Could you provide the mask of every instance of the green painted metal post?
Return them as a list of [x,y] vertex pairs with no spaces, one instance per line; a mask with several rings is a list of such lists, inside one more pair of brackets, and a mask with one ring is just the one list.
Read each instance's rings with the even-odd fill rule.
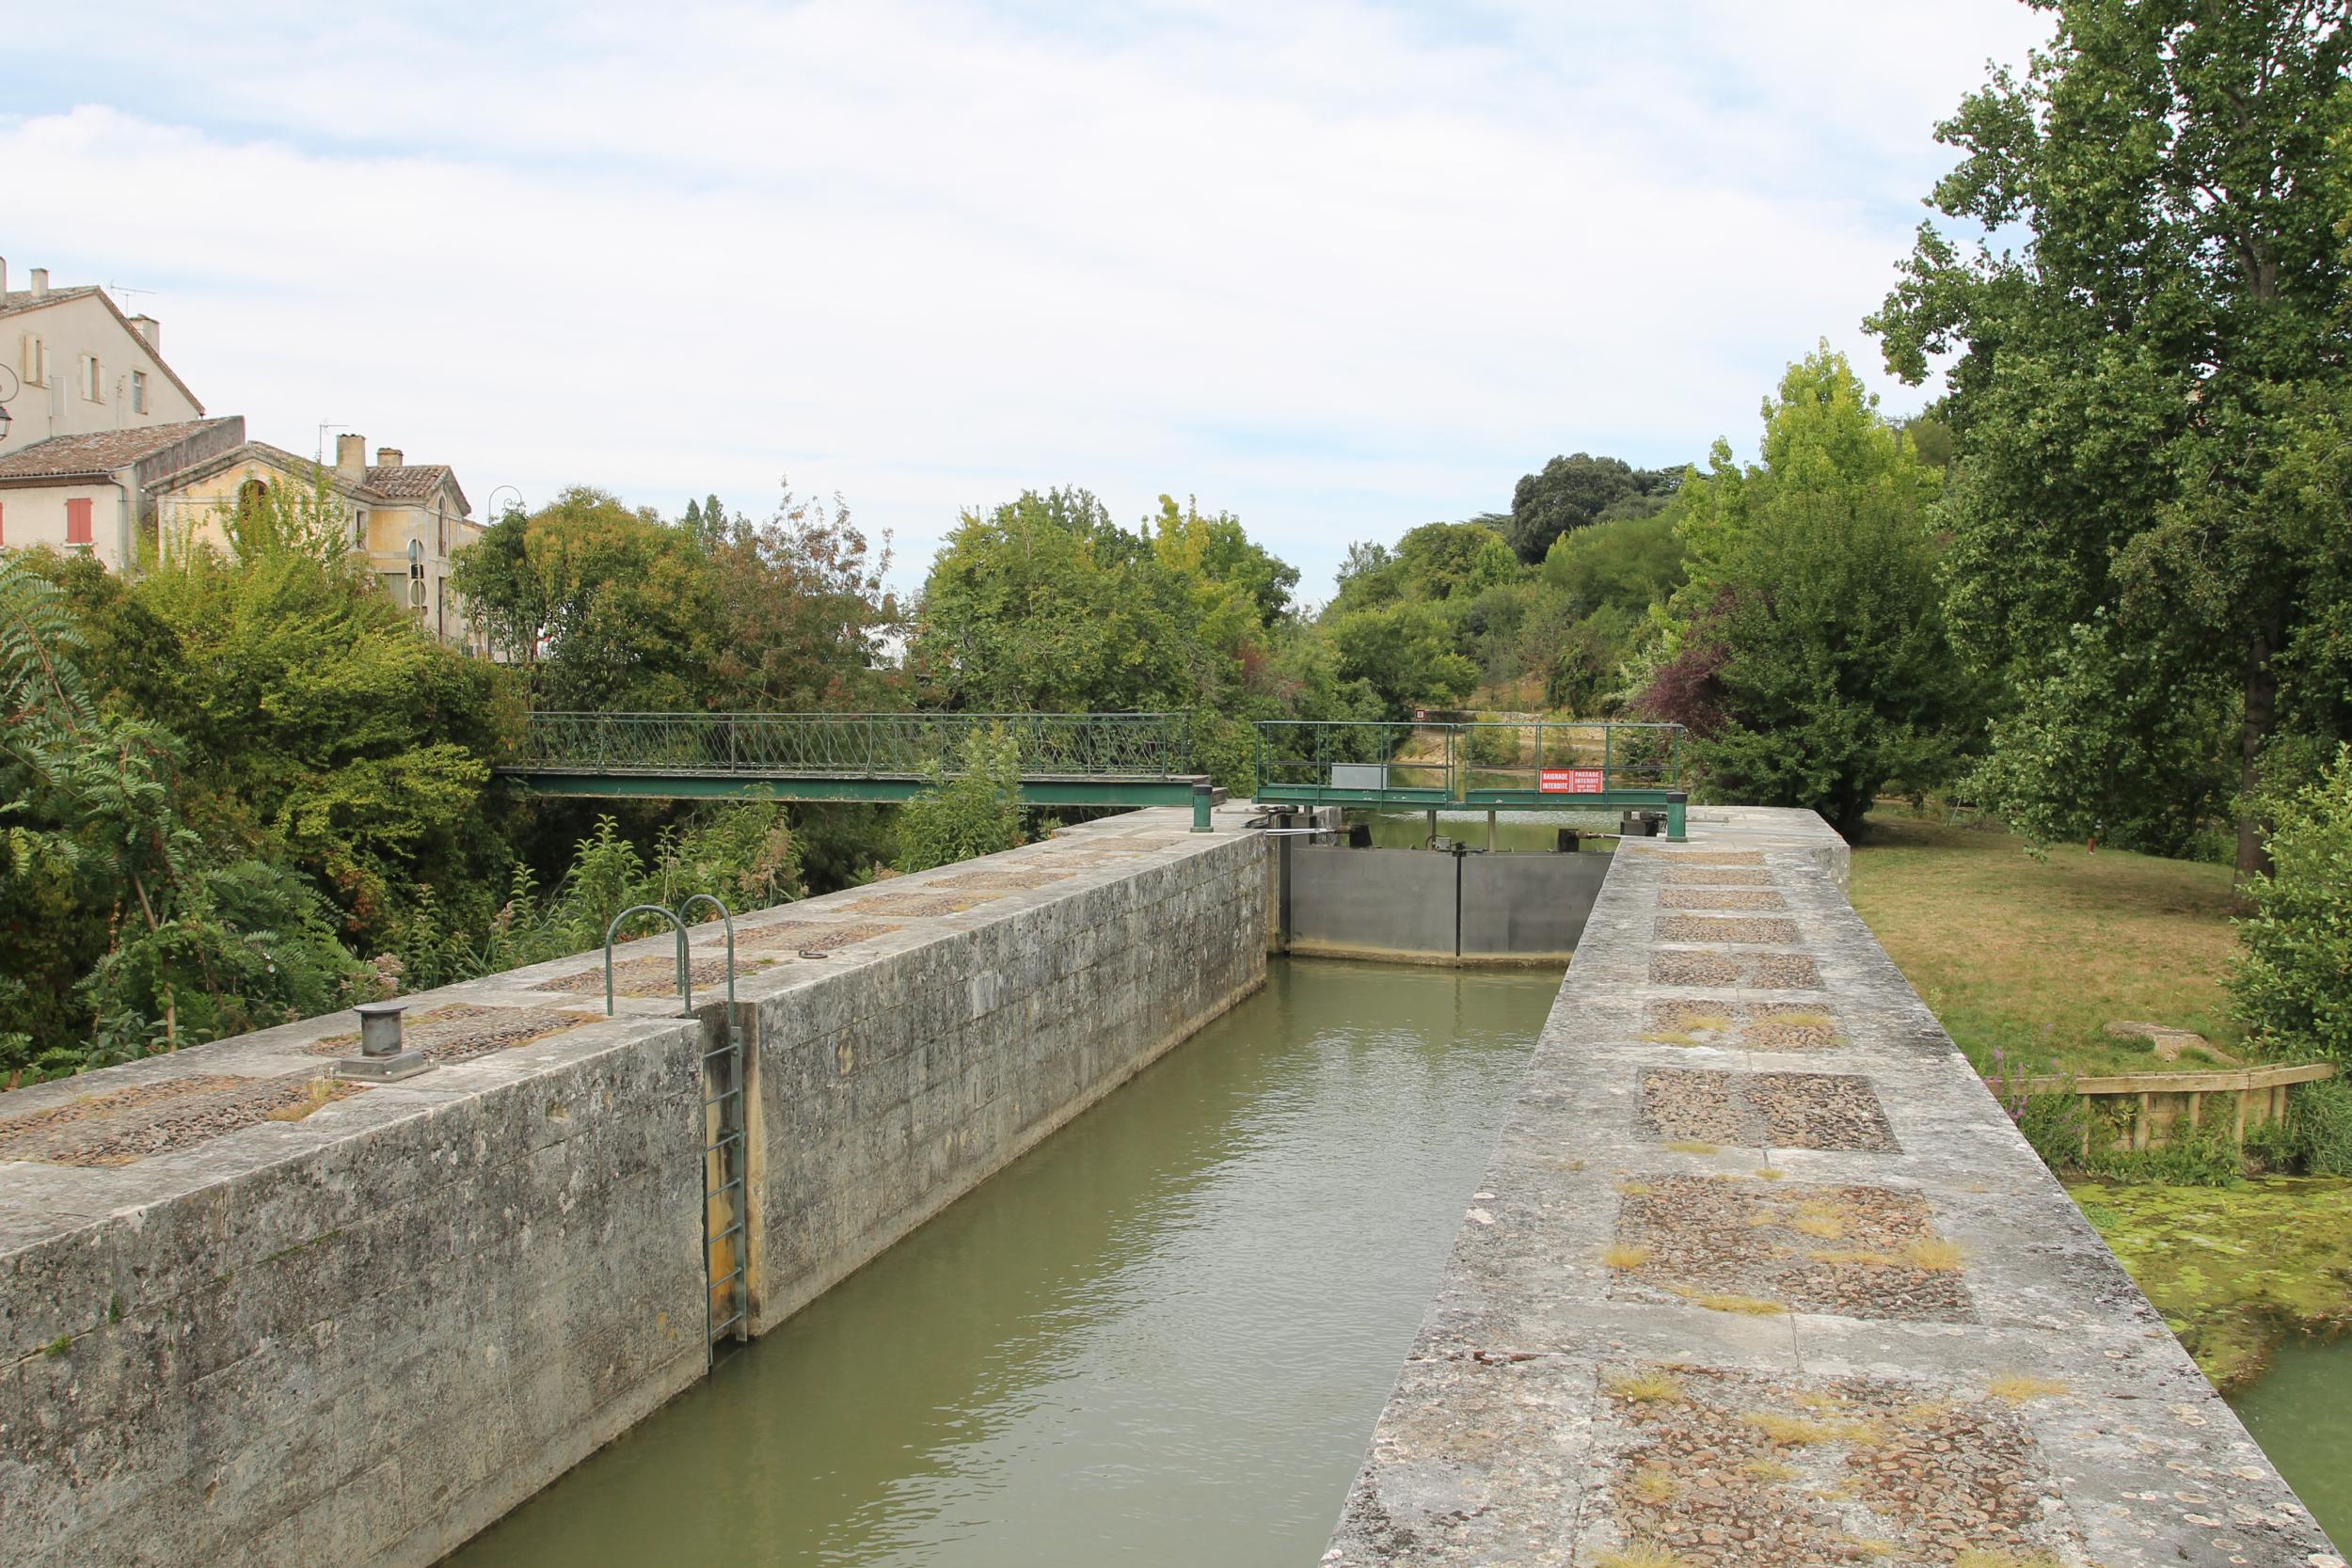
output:
[[1194,783],[1192,790],[1193,820],[1191,831],[1195,832],[1208,832],[1213,831],[1211,817],[1214,800],[1212,784],[1206,780],[1199,780]]
[[1667,836],[1670,842],[1685,842],[1687,838],[1686,824],[1687,793],[1674,790],[1668,794],[1666,802]]

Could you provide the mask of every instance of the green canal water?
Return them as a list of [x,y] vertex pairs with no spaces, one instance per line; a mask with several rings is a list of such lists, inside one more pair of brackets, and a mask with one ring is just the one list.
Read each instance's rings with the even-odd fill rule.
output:
[[2340,1549],[2352,1550],[2352,1334],[2333,1338],[2299,1337],[2281,1343],[2262,1376],[2231,1396],[2231,1402],[2253,1436]]
[[1120,1564],[1313,1565],[1320,1558],[1559,983],[1558,974],[1452,974],[1299,959],[1274,965],[1268,986],[1036,1149],[450,1559],[444,1568],[760,1567],[805,1563],[978,1568]]

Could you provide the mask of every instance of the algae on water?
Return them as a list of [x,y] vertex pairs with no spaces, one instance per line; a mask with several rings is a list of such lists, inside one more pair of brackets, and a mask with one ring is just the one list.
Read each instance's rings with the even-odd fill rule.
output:
[[2215,1385],[2226,1388],[2257,1375],[2280,1335],[2352,1323],[2352,1179],[2268,1178],[2224,1188],[2144,1184],[2078,1183],[2068,1190]]

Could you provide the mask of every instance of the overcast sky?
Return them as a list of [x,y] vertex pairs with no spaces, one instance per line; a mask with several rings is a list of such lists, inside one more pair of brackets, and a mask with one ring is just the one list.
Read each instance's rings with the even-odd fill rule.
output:
[[478,509],[503,483],[536,504],[564,483],[591,483],[673,515],[704,491],[764,514],[779,486],[844,494],[861,525],[896,535],[898,581],[911,585],[960,509],[1059,483],[1086,485],[1132,523],[1165,491],[1237,513],[1324,594],[1347,542],[1506,507],[1515,479],[1554,453],[1587,449],[1654,466],[1699,458],[1718,435],[1754,453],[1758,403],[1786,363],[1825,335],[1902,409],[1923,395],[1887,383],[1859,320],[1880,301],[1949,153],[1931,135],[1994,59],[2020,64],[2047,24],[2015,0],[1818,0],[1410,6],[1366,1],[796,5],[119,4],[12,8],[0,30],[0,256],[64,283],[119,283],[162,322],[166,355],[214,413],[244,413],[251,436],[308,453],[327,421],[455,467]]

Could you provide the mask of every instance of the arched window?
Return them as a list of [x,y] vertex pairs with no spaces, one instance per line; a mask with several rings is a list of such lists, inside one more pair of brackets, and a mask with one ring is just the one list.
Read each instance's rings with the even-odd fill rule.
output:
[[265,502],[269,487],[265,482],[258,478],[249,478],[239,485],[236,497],[236,511],[240,516],[248,516],[258,511]]

